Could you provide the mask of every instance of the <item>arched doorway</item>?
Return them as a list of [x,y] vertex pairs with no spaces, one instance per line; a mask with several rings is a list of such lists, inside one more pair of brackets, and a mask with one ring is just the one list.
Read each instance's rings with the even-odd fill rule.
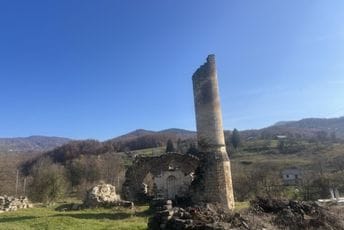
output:
[[167,185],[166,188],[167,186],[167,197],[170,199],[174,199],[177,193],[176,182],[176,177],[171,175],[171,176],[168,177],[166,181]]

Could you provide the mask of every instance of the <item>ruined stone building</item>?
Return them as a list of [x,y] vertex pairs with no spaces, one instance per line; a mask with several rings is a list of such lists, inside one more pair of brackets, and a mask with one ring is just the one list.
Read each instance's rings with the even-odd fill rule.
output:
[[133,200],[138,200],[141,196],[152,197],[160,197],[166,199],[173,199],[177,196],[180,197],[184,196],[191,197],[194,202],[215,203],[219,204],[228,210],[234,209],[234,201],[232,185],[230,162],[226,150],[222,120],[221,109],[217,78],[215,59],[215,55],[209,55],[206,62],[192,75],[196,117],[198,148],[201,154],[197,157],[184,154],[167,154],[157,157],[140,157],[135,160],[133,166],[128,169],[126,173],[126,180],[123,186],[123,193],[126,199]]
[[154,198],[175,199],[177,197],[190,197],[190,187],[194,177],[194,173],[199,164],[199,161],[197,157],[191,155],[174,153],[170,153],[155,157],[136,157],[131,167],[126,171],[126,179],[123,185],[122,193],[123,193],[125,199],[135,201],[150,198]]

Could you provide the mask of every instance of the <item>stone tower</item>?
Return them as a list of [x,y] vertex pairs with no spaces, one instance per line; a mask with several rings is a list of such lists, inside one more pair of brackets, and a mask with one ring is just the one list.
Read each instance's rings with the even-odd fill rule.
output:
[[194,97],[196,117],[198,147],[202,155],[201,165],[199,169],[200,174],[197,180],[196,191],[193,199],[197,202],[218,203],[226,209],[230,210],[234,208],[234,200],[231,175],[230,162],[226,150],[222,120],[220,100],[218,86],[216,66],[215,59],[215,55],[209,55],[206,62],[194,73],[192,78],[193,82]]

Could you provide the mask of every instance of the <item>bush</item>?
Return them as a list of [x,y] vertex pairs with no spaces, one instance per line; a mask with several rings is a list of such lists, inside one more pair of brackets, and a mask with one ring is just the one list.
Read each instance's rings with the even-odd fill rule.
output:
[[63,166],[55,164],[53,164],[51,160],[44,158],[33,167],[31,174],[33,178],[30,184],[30,189],[29,196],[31,200],[38,202],[51,203],[63,197],[68,186],[65,179],[65,171]]

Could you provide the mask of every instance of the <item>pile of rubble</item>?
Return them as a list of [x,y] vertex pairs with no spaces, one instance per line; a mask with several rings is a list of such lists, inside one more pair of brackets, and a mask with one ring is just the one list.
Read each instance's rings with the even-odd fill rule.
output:
[[262,229],[269,230],[282,229],[299,230],[303,229],[340,230],[344,230],[343,216],[332,210],[322,207],[313,202],[294,201],[288,200],[272,199],[258,198],[251,201],[251,205],[248,209],[240,211],[241,213],[226,212],[219,207],[209,204],[197,205],[183,208],[179,207],[173,207],[171,201],[158,202],[154,202],[152,206],[155,210],[155,215],[149,219],[148,228],[151,230],[165,229],[166,230],[202,230],[200,229],[213,230],[242,229]]
[[262,198],[258,198],[255,200],[251,201],[251,205],[250,212],[255,214],[257,216],[270,216],[270,222],[277,227],[284,229],[344,229],[344,223],[341,217],[337,216],[328,209],[321,207],[317,203],[313,202],[297,201],[288,200],[272,199]]
[[185,208],[176,207],[172,207],[172,201],[168,200],[160,209],[155,206],[157,210],[154,216],[150,218],[148,225],[148,229],[153,230],[163,229],[170,230],[180,230],[189,229],[198,230],[205,229],[210,230],[233,229],[250,229],[246,222],[244,218],[242,218],[240,214],[236,213],[234,214],[226,212],[220,208],[214,205],[208,204],[199,205]]
[[15,211],[19,209],[31,208],[32,206],[32,205],[27,198],[22,196],[18,198],[17,198],[10,196],[0,196],[0,212]]
[[133,207],[133,203],[128,201],[125,201],[121,200],[120,196],[116,193],[116,187],[110,184],[106,184],[102,183],[102,184],[97,185],[90,189],[87,193],[83,203],[83,208],[107,207],[120,206],[129,207]]
[[110,208],[118,206],[129,208],[134,208],[133,202],[121,200],[120,196],[116,193],[116,189],[114,185],[102,183],[95,186],[88,190],[84,200],[82,204],[74,203],[64,204],[60,206],[55,209],[57,211],[73,211],[90,208],[100,208],[98,207],[106,208]]

